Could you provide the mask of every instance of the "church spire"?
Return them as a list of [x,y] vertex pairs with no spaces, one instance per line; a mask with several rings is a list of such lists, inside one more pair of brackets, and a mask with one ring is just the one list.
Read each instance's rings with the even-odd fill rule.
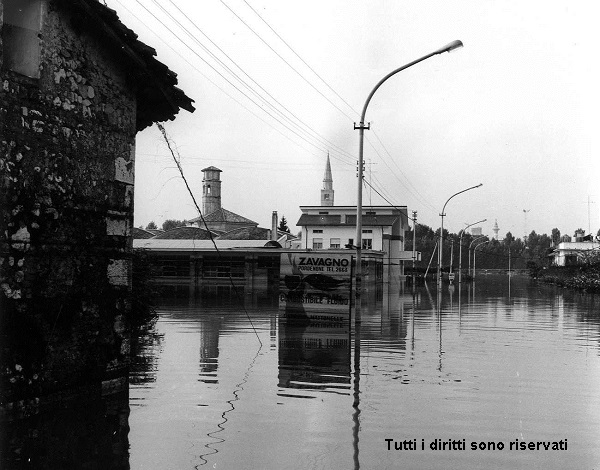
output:
[[321,191],[321,206],[334,206],[334,197],[333,182],[330,162],[329,151],[327,157],[325,173],[323,181],[323,188]]

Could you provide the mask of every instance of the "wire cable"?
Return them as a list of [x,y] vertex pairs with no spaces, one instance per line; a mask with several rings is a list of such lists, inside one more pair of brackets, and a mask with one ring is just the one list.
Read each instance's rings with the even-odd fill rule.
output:
[[[180,162],[172,148],[170,140],[163,125],[157,122],[156,124],[162,134],[175,162],[187,189],[198,212],[199,216],[207,231],[210,239],[216,251],[219,258],[222,259],[221,253],[208,226],[192,191],[183,172]],[[241,305],[260,344],[261,349],[263,345],[262,342],[255,328],[247,310],[243,304],[243,300],[239,295],[238,289],[234,282],[230,271],[229,278],[231,285],[239,300],[242,300]]]

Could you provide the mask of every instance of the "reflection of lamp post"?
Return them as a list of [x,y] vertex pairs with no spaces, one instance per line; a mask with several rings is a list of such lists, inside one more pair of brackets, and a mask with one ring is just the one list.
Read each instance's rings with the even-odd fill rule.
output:
[[381,79],[372,90],[368,96],[364,104],[359,124],[354,123],[354,130],[359,129],[359,150],[358,173],[357,207],[356,224],[356,236],[355,240],[356,256],[355,283],[356,314],[355,321],[361,321],[360,314],[361,307],[360,303],[361,299],[362,269],[361,263],[362,237],[362,195],[363,173],[363,164],[364,130],[370,128],[370,124],[365,122],[366,110],[374,94],[381,85],[388,79],[395,74],[427,59],[433,56],[454,50],[463,46],[461,40],[456,40],[439,49],[394,70]]
[[438,287],[441,287],[441,275],[442,255],[443,247],[442,243],[443,239],[443,219],[446,214],[444,212],[446,206],[451,199],[459,194],[463,193],[472,189],[474,189],[482,186],[482,182],[480,184],[463,190],[456,193],[449,197],[444,205],[441,214],[440,212],[441,220],[441,225],[439,237],[438,250],[438,266],[437,271],[438,283]]
[[462,236],[463,236],[466,229],[474,225],[485,222],[488,219],[483,219],[483,220],[467,225],[465,228],[460,231],[459,244],[459,285],[462,281]]
[[475,241],[479,240],[486,237],[487,236],[484,235],[477,237],[472,240],[469,246],[469,252],[468,250],[469,258],[469,262],[468,273],[471,274],[471,258],[470,254],[471,250],[471,247]]
[[416,279],[415,272],[416,250],[416,227],[417,215],[417,211],[413,211],[413,243],[412,264],[412,286],[414,290],[414,288]]
[[490,242],[490,240],[487,240],[475,246],[473,250],[473,281],[475,280],[476,264],[476,249],[480,246],[482,245]]

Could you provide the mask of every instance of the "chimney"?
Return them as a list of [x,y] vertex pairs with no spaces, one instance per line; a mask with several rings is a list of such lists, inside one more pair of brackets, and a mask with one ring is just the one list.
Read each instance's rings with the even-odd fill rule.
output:
[[273,211],[272,216],[272,225],[271,236],[271,240],[276,241],[278,238],[278,234],[277,230],[278,226],[278,216],[277,211]]

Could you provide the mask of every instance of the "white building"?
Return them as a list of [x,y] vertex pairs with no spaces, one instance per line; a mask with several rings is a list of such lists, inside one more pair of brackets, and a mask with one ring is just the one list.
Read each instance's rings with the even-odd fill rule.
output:
[[[347,248],[353,247],[356,234],[356,206],[338,206],[330,205],[334,198],[330,165],[328,156],[320,206],[301,206],[302,215],[296,225],[301,227],[301,249],[321,250]],[[407,206],[367,206],[363,208],[362,227],[362,249],[367,250],[379,251],[384,253],[384,277],[387,269],[391,269],[388,274],[400,277],[404,275],[404,262],[412,259],[412,251],[404,251],[405,232],[409,229],[408,220]]]
[[554,260],[554,265],[559,266],[570,266],[584,263],[586,259],[600,252],[600,243],[596,241],[577,241],[573,242],[561,242],[553,252]]

